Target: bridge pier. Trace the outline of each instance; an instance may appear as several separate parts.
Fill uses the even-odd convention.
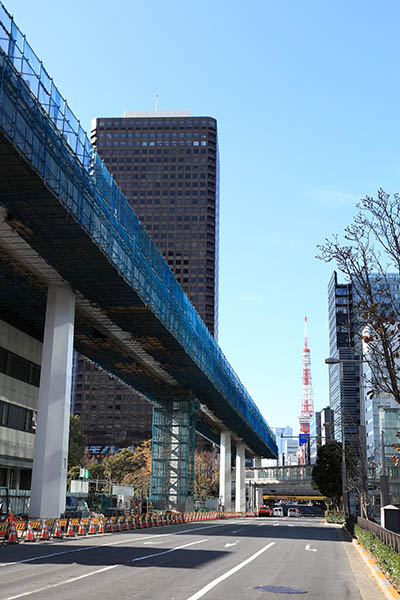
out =
[[[258,509],[259,507],[263,505],[263,488],[258,486],[257,485],[258,477],[259,473],[257,469],[254,472],[255,494],[255,498],[256,508]],[[254,467],[261,469],[262,464],[261,462],[261,458],[257,456],[254,460]]]
[[[243,441],[236,441],[236,466],[235,470],[236,474],[235,487],[235,508],[236,512],[245,512],[246,508],[246,499],[245,476],[245,447]]]
[[[194,473],[194,452],[195,430],[196,423],[199,416],[199,403],[194,398],[181,401],[156,400],[153,404],[152,460],[151,473],[151,500],[155,508],[164,510],[171,509],[184,511],[187,507],[189,497],[193,497]]]
[[[224,511],[231,511],[232,507],[231,492],[231,432],[228,430],[223,430],[220,434],[220,462],[219,485],[219,494]]]
[[[72,369],[75,307],[75,297],[69,285],[52,285],[48,288],[39,393],[37,427],[35,438],[30,506],[29,517],[42,518],[58,518],[65,509],[68,461],[69,422],[70,412]]]

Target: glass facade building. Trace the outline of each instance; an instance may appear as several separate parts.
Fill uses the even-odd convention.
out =
[[[173,273],[213,336],[217,339],[218,323],[218,258],[219,236],[219,158],[216,120],[210,117],[191,117],[187,111],[152,111],[134,112],[126,111],[124,117],[95,118],[92,123],[91,140],[138,217],[162,253]],[[82,427],[90,446],[134,446],[151,437],[152,406],[145,398],[100,370],[77,354],[75,360],[73,392],[73,411],[81,416]]]
[[[360,423],[360,363],[350,361],[360,361],[360,345],[355,334],[355,322],[353,289],[351,284],[342,284],[338,282],[337,273],[334,272],[328,286],[329,338],[329,348],[330,356],[346,362],[339,364],[329,365],[329,385],[330,407],[334,414],[334,425],[335,439],[342,441],[342,432],[344,432],[345,444],[351,444],[358,452],[358,434]]]

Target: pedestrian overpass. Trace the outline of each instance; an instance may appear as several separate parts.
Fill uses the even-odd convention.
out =
[[[313,465],[293,465],[289,466],[280,466],[274,467],[246,469],[245,478],[250,497],[253,507],[262,505],[265,499],[273,499],[286,498],[296,500],[302,499],[307,500],[323,500],[324,498],[317,489],[312,487],[312,471]]]
[[[244,501],[244,455],[275,458],[277,454],[275,436],[182,289],[89,141],[79,122],[15,22],[0,1],[0,317],[43,342],[43,350],[31,501],[32,517],[53,517],[64,511],[68,426],[73,348],[145,395],[153,404],[153,452],[151,494],[154,506],[183,508],[192,487],[193,475],[194,430],[216,428],[222,433],[220,491],[226,508],[230,509],[230,490],[231,440],[236,446],[236,466],[240,474],[237,481],[236,508],[241,511]]]

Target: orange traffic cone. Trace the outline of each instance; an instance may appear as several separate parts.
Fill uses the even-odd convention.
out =
[[[16,544],[18,543],[18,539],[15,521],[12,521],[10,527],[10,529],[8,537],[8,543],[11,544]]]
[[[130,529],[129,522],[127,517],[126,516],[124,520],[124,524],[123,528],[125,531],[129,531]]]
[[[41,540],[50,540],[50,537],[48,531],[47,525],[47,521],[45,519],[42,524],[42,527],[39,538]]]
[[[120,519],[121,518],[117,517],[116,522],[116,526],[115,530],[118,531],[122,531],[122,529]]]
[[[136,529],[136,524],[135,517],[131,517],[131,523],[130,521],[131,529],[134,530]]]
[[[85,536],[86,534],[85,528],[82,518],[80,521],[77,535],[80,536]]]
[[[72,519],[69,519],[68,524],[66,535],[66,537],[75,537],[75,533],[72,521]]]
[[[99,522],[98,533],[105,533],[104,522],[103,518],[100,518]]]
[[[27,531],[25,537],[24,542],[35,542],[32,525],[31,521],[28,522]]]
[[[113,524],[110,518],[108,518],[106,525],[106,532],[108,533],[112,533],[113,531]]]
[[[88,532],[89,535],[93,535],[97,533],[96,532],[94,521],[93,519],[94,518],[90,519],[89,531]]]
[[[55,528],[53,534],[53,538],[62,538],[63,536],[61,528],[60,520],[58,519],[57,519]]]

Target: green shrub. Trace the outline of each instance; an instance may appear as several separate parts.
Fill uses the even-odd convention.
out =
[[[325,520],[329,523],[333,523],[344,524],[346,519],[344,513],[341,511],[336,511],[329,510],[325,511]]]
[[[354,525],[354,533],[360,543],[377,561],[380,566],[391,578],[397,585],[400,585],[400,555],[392,548],[386,545],[374,534],[370,531],[362,529],[359,525]]]
[[[356,517],[350,515],[346,518],[345,522],[347,531],[352,535],[354,535],[354,528],[357,521]]]

